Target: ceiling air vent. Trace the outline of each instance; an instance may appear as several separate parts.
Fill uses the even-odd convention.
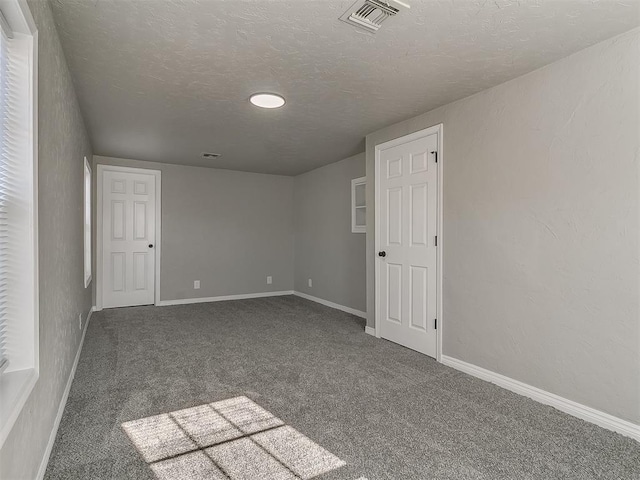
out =
[[[358,0],[355,4],[340,17],[340,20],[372,33],[376,33],[385,21],[399,13],[401,9],[409,9],[409,5],[398,0]]]
[[[221,156],[221,154],[216,153],[212,153],[204,152],[206,153],[202,153],[202,157],[206,159],[212,159],[217,158]]]

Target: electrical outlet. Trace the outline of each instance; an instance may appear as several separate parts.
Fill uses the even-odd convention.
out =
[[[82,329],[82,316],[81,312],[78,316],[79,324],[79,329]]]
[[[200,289],[200,282],[199,280],[195,280],[194,283],[194,289]]]
[[[308,280],[308,286],[311,287],[313,286],[312,280],[310,277]]]
[[[273,278],[272,280],[272,276],[267,276],[266,279],[266,283],[268,284],[272,284]]]

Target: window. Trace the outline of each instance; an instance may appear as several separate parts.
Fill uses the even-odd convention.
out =
[[[86,157],[84,157],[84,283],[85,289],[90,284],[92,276],[92,268],[91,247],[92,243],[91,230],[91,193],[92,175],[90,166]]]
[[[37,380],[38,372],[38,305],[37,282],[37,190],[36,109],[37,105],[36,58],[37,33],[26,3],[20,0],[8,0],[0,3],[0,285],[0,406],[0,448],[5,440]]]
[[[366,177],[362,177],[351,180],[352,218],[352,233],[366,233],[366,199],[365,195],[366,187]]]

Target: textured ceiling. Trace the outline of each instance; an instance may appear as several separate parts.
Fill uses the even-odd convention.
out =
[[[363,151],[363,136],[384,126],[427,111],[521,75],[595,43],[639,25],[640,0],[612,1],[565,0],[545,1],[521,0],[409,0],[412,9],[391,20],[373,37],[337,20],[354,0],[213,0],[191,1],[142,0],[50,0],[96,154],[155,161],[270,173],[297,174]],[[260,110],[246,100],[253,92],[272,91],[285,95],[288,104],[277,110]],[[223,154],[219,159],[201,159],[202,151]]]

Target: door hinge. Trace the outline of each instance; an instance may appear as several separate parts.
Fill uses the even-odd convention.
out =
[[[437,326],[437,319],[438,318],[434,319],[434,329],[435,329],[439,328]]]
[[[435,245],[437,248],[438,244],[438,236],[435,236]]]
[[[430,152],[433,154],[435,159],[435,163],[438,163],[438,153],[439,152],[435,151]]]

